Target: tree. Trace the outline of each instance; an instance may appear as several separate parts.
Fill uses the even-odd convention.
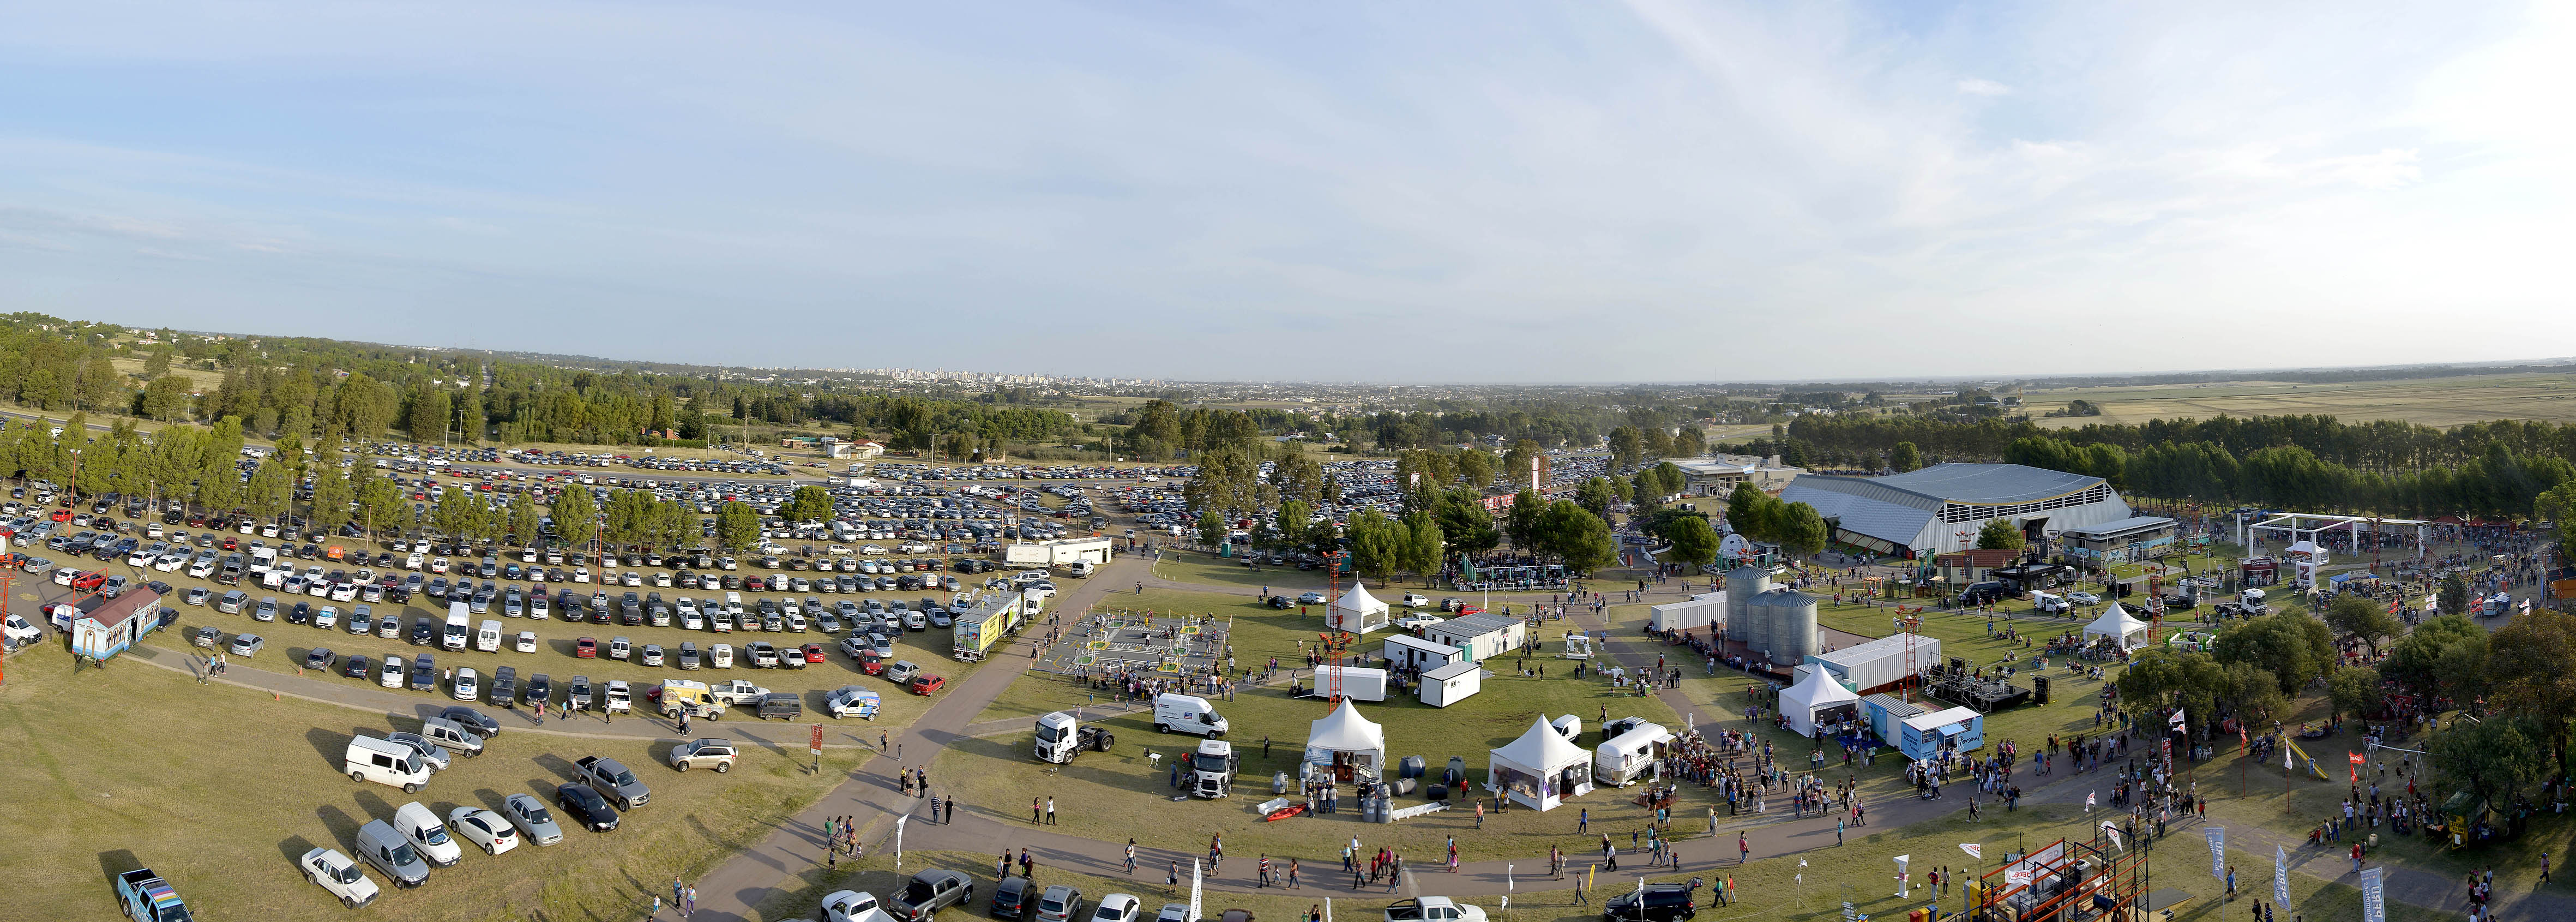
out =
[[[1197,522],[1198,536],[1202,544],[1210,548],[1214,548],[1225,540],[1227,533],[1227,525],[1225,520],[1219,517],[1214,508],[1202,510]]]
[[[2225,703],[2235,714],[2255,725],[2265,725],[2293,710],[2291,698],[2281,690],[2279,680],[2271,672],[2248,663],[2237,662],[2225,664]]]
[[[2026,537],[2021,529],[2007,519],[1990,519],[1980,527],[1977,537],[1977,548],[1982,549],[2020,550],[2027,545]]]
[[[1438,521],[1450,550],[1469,555],[1484,554],[1499,545],[1502,536],[1478,494],[1472,490],[1451,490],[1444,494],[1438,509]]]
[[[1636,465],[1643,457],[1645,448],[1643,434],[1635,426],[1618,426],[1611,431],[1607,447],[1611,455],[1613,471],[1630,468]]]
[[[2572,718],[2576,718],[2576,615],[2536,607],[2530,616],[2516,618],[2492,634],[2487,669],[2499,705],[2534,717],[2534,724],[2564,771]]]
[[[2328,605],[2323,617],[2327,625],[2340,635],[2364,642],[2376,657],[2381,641],[2403,632],[2402,623],[2383,606],[2367,598],[2346,595],[2337,597]]]
[[[821,486],[809,484],[797,487],[789,502],[780,508],[779,517],[792,522],[819,522],[832,518],[835,513],[832,499],[828,490]]]
[[[1422,577],[1428,586],[1439,572],[1445,555],[1445,537],[1435,515],[1430,512],[1416,512],[1406,516],[1403,524],[1405,528],[1404,566]]]
[[[1923,459],[1919,448],[1912,441],[1902,441],[1896,443],[1889,452],[1888,461],[1889,467],[1899,473],[1908,472],[1919,469],[1923,466]]]
[[[2556,525],[2559,545],[2563,554],[2576,561],[2576,479],[2563,481],[2538,495],[2534,501],[2534,514],[2536,518]]]
[[[1667,562],[1687,564],[1695,567],[1708,565],[1714,562],[1721,543],[1720,537],[1703,515],[1684,515],[1675,519],[1663,529],[1663,535],[1671,545],[1671,549],[1665,556]]]
[[[541,541],[541,516],[537,509],[537,504],[529,497],[522,495],[511,504],[508,514],[507,532],[516,537],[519,544],[525,546],[537,546]]]
[[[1397,523],[1375,510],[1364,509],[1351,516],[1346,526],[1354,571],[1365,578],[1381,582],[1386,581],[1394,570],[1404,565],[1409,534]]]
[[[361,527],[371,532],[377,528],[395,526],[402,522],[405,500],[401,486],[388,476],[361,476],[355,499],[357,506],[355,513]]]
[[[718,508],[716,528],[718,543],[727,551],[740,551],[753,547],[760,540],[761,520],[760,514],[750,506],[738,501],[731,501]]]
[[[2424,621],[2412,631],[2392,644],[2387,657],[2379,666],[2381,675],[2420,696],[2430,696],[2443,691],[2444,670],[2443,663],[2446,657],[2457,663],[2469,659],[2482,658],[2489,639],[2487,632],[2464,615],[2444,614]],[[2475,648],[2473,653],[2450,654],[2454,647]]]
[[[188,412],[190,397],[187,380],[179,377],[165,375],[154,379],[143,389],[138,408],[142,416],[165,423],[184,418]]]
[[[549,509],[556,533],[564,540],[578,544],[587,544],[595,539],[598,509],[590,487],[574,484],[565,487],[554,499]]]
[[[2359,719],[2378,713],[2385,707],[2385,697],[2381,686],[2382,680],[2377,670],[2367,667],[2340,667],[2328,675],[2329,700],[2335,714]]]
[[[351,520],[356,491],[345,470],[335,463],[324,463],[316,472],[311,505],[311,520],[313,525],[328,532]]]
[[[1776,542],[1776,531],[1773,519],[1780,506],[1778,500],[1748,482],[1739,482],[1730,494],[1727,505],[1726,522],[1735,532],[1757,541]]]
[[[1821,515],[1812,505],[1802,502],[1785,504],[1777,542],[1782,549],[1798,557],[1809,557],[1822,551],[1830,539],[1830,529]]]
[[[1546,509],[1545,501],[1537,491],[1525,489],[1515,495],[1514,502],[1507,512],[1502,529],[1516,548],[1526,551],[1537,551],[1537,529],[1539,521]]]
[[[2546,776],[2549,762],[2540,750],[2541,733],[2534,733],[2528,718],[2498,716],[2479,721],[2455,720],[2434,735],[2428,748],[2428,761],[2447,778],[2473,792],[2483,804],[2502,806],[2511,803],[2516,797]]]
[[[2457,572],[2442,577],[2437,590],[2437,605],[2440,615],[2467,615],[2472,593],[2465,579]]]
[[[1674,438],[1673,451],[1674,456],[1694,458],[1703,456],[1707,454],[1706,434],[1695,426],[1684,426]]]
[[[2148,726],[2158,726],[2177,707],[2191,713],[2209,714],[2215,710],[2215,705],[2233,690],[2224,666],[2209,654],[2157,646],[2138,654],[2117,680],[2122,706],[2133,719]]]
[[[1616,545],[1607,523],[1572,501],[1557,500],[1547,506],[1534,527],[1533,539],[1542,552],[1557,555],[1569,571],[1587,574],[1615,560]]]
[[[1540,483],[1544,484],[1548,469],[1543,450],[1537,442],[1529,439],[1519,439],[1504,455],[1502,469],[1498,472],[1499,476],[1517,486],[1529,485],[1534,464],[1540,477]]]
[[[1273,515],[1271,530],[1280,546],[1288,550],[1301,551],[1309,549],[1312,508],[1308,503],[1298,500],[1283,500]]]
[[[2212,652],[2221,663],[2244,663],[2267,671],[2275,677],[2283,694],[2295,694],[2300,687],[2324,674],[2336,661],[2333,639],[2324,623],[2300,613],[2281,612],[2254,618],[2218,637]]]
[[[1455,460],[1458,480],[1464,483],[1467,488],[1480,492],[1493,483],[1495,476],[1495,464],[1493,455],[1481,449],[1468,449],[1459,453]]]
[[[451,398],[443,387],[428,385],[416,392],[406,416],[405,427],[412,441],[435,444],[443,439],[451,421]]]
[[[1606,520],[1611,513],[1611,509],[1618,499],[1617,491],[1609,479],[1595,476],[1586,480],[1577,488],[1576,503],[1587,511]]]
[[[283,465],[272,460],[260,464],[250,477],[244,501],[246,508],[254,517],[264,520],[273,519],[286,511],[291,495],[291,483]]]

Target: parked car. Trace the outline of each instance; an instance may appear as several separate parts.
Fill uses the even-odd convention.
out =
[[[425,806],[417,802],[410,802],[397,809],[392,824],[395,830],[403,835],[425,860],[435,867],[451,867],[458,863],[462,855],[461,847],[452,839],[445,825]]]
[[[619,820],[617,812],[600,793],[587,785],[578,783],[567,783],[558,786],[556,793],[556,804],[566,815],[585,828],[599,833],[616,830]]]
[[[1038,922],[1075,922],[1082,917],[1086,900],[1079,889],[1068,885],[1053,885],[1045,888],[1037,902],[1034,917]]]
[[[486,809],[468,806],[455,808],[449,815],[447,824],[451,834],[482,849],[489,855],[497,855],[515,848],[521,839],[517,830],[502,814]]]
[[[574,763],[577,774],[588,787],[616,803],[620,809],[630,811],[649,802],[651,792],[630,770],[617,760],[596,756],[584,756]]]
[[[669,762],[675,770],[684,772],[701,767],[710,768],[719,773],[728,773],[738,757],[737,747],[729,740],[721,738],[702,738],[675,746],[669,756]]]
[[[534,796],[522,792],[507,796],[501,813],[527,840],[541,847],[558,844],[563,838],[560,828],[545,805]]]
[[[899,922],[930,922],[938,909],[971,901],[973,888],[971,879],[962,873],[941,869],[919,871],[909,879],[897,900],[885,908]]]
[[[379,894],[379,887],[365,875],[359,864],[337,850],[317,847],[305,853],[298,862],[306,877],[341,901],[345,907],[353,909],[367,905]]]

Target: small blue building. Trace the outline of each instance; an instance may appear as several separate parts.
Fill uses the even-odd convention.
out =
[[[1945,750],[1966,753],[1981,748],[1983,744],[1983,715],[1968,707],[1955,707],[1943,711],[1906,718],[1901,721],[1902,733],[1897,746],[1907,756],[1918,761],[1936,757]]]
[[[104,659],[123,651],[161,625],[163,610],[160,595],[148,587],[136,587],[113,599],[94,596],[80,602],[72,616],[68,631],[74,654]]]
[[[1902,738],[1902,721],[1926,712],[1922,706],[1905,702],[1892,695],[1882,693],[1863,696],[1861,704],[1862,712],[1873,736],[1890,747],[1896,746]]]

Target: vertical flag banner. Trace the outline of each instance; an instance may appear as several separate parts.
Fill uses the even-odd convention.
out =
[[[908,816],[897,816],[894,832],[894,854],[893,859],[895,868],[899,871],[902,852],[902,839],[905,826]]]
[[[2386,922],[2382,868],[2366,868],[2361,873],[2361,887],[2363,899],[2363,922]]]
[[[1893,860],[1897,867],[1898,890],[1895,896],[1902,898],[1908,895],[1907,874],[1911,854],[1895,856]]]
[[[2274,900],[2282,911],[2289,911],[2291,907],[2290,889],[2286,853],[2282,846],[2276,844],[2276,863],[2274,879]]]
[[[2225,876],[2225,829],[2219,825],[2205,828],[2205,834],[2211,851],[2213,863],[2212,868],[2213,877],[2224,880]]]
[[[1191,879],[1190,907],[1191,919],[1203,918],[1204,914],[1202,910],[1202,884],[1201,865],[1199,859],[1194,858]]]

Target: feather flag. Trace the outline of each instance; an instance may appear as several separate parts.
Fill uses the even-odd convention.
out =
[[[2106,820],[2100,824],[2100,830],[2108,836],[2115,848],[2126,849],[2121,836],[2114,823]]]
[[[1981,851],[1982,847],[1979,843],[1960,843],[1959,848],[1971,857],[1981,859],[1982,857]]]
[[[2179,707],[2170,715],[2169,724],[2171,731],[2179,733],[2186,729],[2186,717],[2184,708]]]

